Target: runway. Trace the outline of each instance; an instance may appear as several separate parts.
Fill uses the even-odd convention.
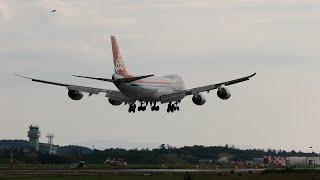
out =
[[[237,169],[235,172],[235,169],[76,169],[64,170],[58,169],[60,170],[48,169],[38,169],[26,170],[20,169],[22,170],[0,170],[0,177],[5,177],[28,176],[95,176],[111,174],[141,174],[148,175],[156,173],[183,173],[187,172],[196,173],[227,173],[233,171],[231,172],[244,173],[248,173],[250,172],[259,173],[265,170],[266,169]]]

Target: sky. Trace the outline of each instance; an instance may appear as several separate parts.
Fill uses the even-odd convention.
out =
[[[320,104],[320,73],[318,69],[320,56],[319,46],[320,38],[320,1],[314,0],[266,0],[142,0],[138,1],[124,0],[94,0],[90,1],[78,0],[32,0],[28,1],[10,0],[0,0],[0,80],[1,84],[0,97],[0,139],[26,139],[29,124],[39,125],[41,132],[40,142],[46,142],[46,133],[55,133],[54,143],[61,145],[77,144],[104,149],[112,147],[132,148],[157,147],[163,143],[178,147],[193,145],[215,146],[229,144],[240,148],[279,149],[310,152],[309,146],[313,147],[313,151],[320,152],[319,138],[320,116],[319,110]],[[166,105],[161,105],[159,112],[148,111],[128,114],[126,106],[115,107],[108,103],[107,98],[102,94],[82,98],[79,102],[68,99],[66,88],[36,83],[12,75],[16,73],[42,79],[66,83],[111,89],[116,90],[115,86],[110,83],[74,78],[73,74],[110,78],[113,72],[111,44],[109,38],[112,34],[116,36],[128,71],[136,75],[155,74],[161,76],[169,74],[177,74],[183,77],[187,88],[191,88],[241,77],[257,72],[256,76],[249,81],[231,86],[232,97],[228,101],[221,100],[216,96],[216,92],[204,93],[208,102],[202,106],[197,106],[192,103],[191,96],[182,100],[180,112],[166,113]],[[57,9],[56,13],[48,13],[53,9]]]

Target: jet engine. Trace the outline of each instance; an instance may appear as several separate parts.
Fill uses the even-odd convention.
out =
[[[206,100],[204,96],[201,94],[196,94],[198,95],[193,95],[192,99],[193,103],[197,105],[201,105],[205,104]]]
[[[74,90],[69,90],[68,92],[68,96],[73,100],[78,100],[82,99],[83,95],[81,92]]]
[[[108,100],[111,105],[118,106],[122,104],[123,103],[119,101],[113,100],[109,98]]]
[[[229,89],[228,89],[224,86],[222,86],[218,88],[217,95],[220,99],[226,100],[230,98],[231,97],[231,93]]]

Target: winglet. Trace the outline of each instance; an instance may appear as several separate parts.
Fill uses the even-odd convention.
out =
[[[251,74],[253,75],[248,76],[248,78],[250,78],[256,75],[256,73]]]
[[[14,75],[19,77],[28,79],[32,79],[32,78],[21,75],[14,73]]]

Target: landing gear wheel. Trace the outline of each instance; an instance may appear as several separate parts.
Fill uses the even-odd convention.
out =
[[[129,107],[128,112],[131,113],[131,112],[135,113],[136,105],[134,104],[130,104]],[[139,107],[138,110],[139,112]]]
[[[168,105],[167,110],[168,114],[170,112],[179,111],[180,109],[179,105],[178,107],[178,102],[177,102],[174,104],[173,105],[171,101]]]

